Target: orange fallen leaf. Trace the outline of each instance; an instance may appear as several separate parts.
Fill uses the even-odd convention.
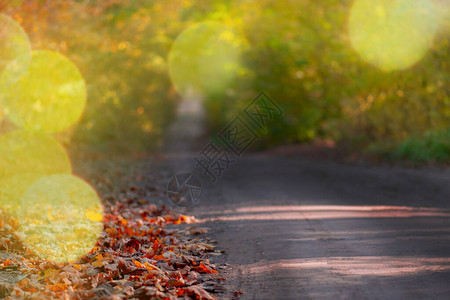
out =
[[[91,264],[94,266],[103,266],[104,265],[101,261],[97,261]]]
[[[186,285],[184,282],[184,281],[171,278],[167,282],[168,285],[172,287],[182,287]]]
[[[137,266],[135,267],[142,268],[146,268],[142,263],[136,260],[133,260],[133,263]]]
[[[33,287],[25,287],[27,288],[22,288],[24,291],[33,293],[37,293],[39,290]]]
[[[147,269],[151,270],[155,270],[162,271],[157,267],[152,265],[146,262],[144,264]]]
[[[63,291],[67,289],[68,288],[66,284],[58,283],[58,284],[50,285],[49,284],[48,289],[55,292]]]
[[[192,268],[196,271],[202,273],[217,273],[219,272],[215,270],[206,266],[202,263],[200,263],[200,265],[196,267]]]
[[[13,263],[10,259],[7,259],[3,264],[4,267],[6,267]]]
[[[153,243],[152,248],[154,250],[155,254],[160,246],[159,240],[156,238]]]
[[[213,251],[213,246],[203,242],[202,238],[193,239],[192,235],[206,233],[206,228],[192,227],[181,229],[164,228],[169,223],[188,223],[195,222],[195,218],[183,215],[167,215],[167,210],[147,206],[140,204],[135,206],[132,200],[126,203],[117,203],[111,211],[104,214],[104,230],[97,244],[88,251],[84,257],[77,261],[66,264],[59,264],[43,260],[35,261],[25,258],[0,262],[0,266],[13,265],[19,267],[24,266],[30,270],[32,275],[22,282],[16,284],[12,294],[23,298],[30,293],[36,294],[45,299],[61,298],[84,299],[95,297],[96,291],[91,289],[103,289],[102,284],[106,282],[115,287],[113,295],[120,298],[126,298],[133,295],[133,289],[136,295],[164,299],[174,299],[175,297],[199,299],[217,299],[200,286],[196,286],[199,282],[200,273],[217,274],[206,258],[209,252]],[[100,219],[99,215],[89,214],[89,219]],[[133,287],[125,284],[129,281],[133,281]]]

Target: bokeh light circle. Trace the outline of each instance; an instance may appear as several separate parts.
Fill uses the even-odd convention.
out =
[[[3,14],[0,14],[0,80],[2,84],[7,86],[12,84],[18,80],[26,71],[30,63],[31,55],[31,46],[27,35],[18,23],[11,18]],[[6,74],[3,74],[7,68]]]
[[[24,244],[38,255],[43,258],[58,262],[68,262],[76,260],[88,253],[95,245],[103,229],[103,207],[95,190],[86,182],[72,175],[52,175],[43,177],[30,186],[21,198],[20,205],[18,212],[19,228]]]
[[[86,104],[86,86],[83,77],[77,68],[69,59],[55,52],[42,50],[32,52],[32,59],[28,70],[17,82],[6,88],[0,88],[0,91],[3,95],[1,104],[9,118],[18,126],[27,129],[51,133],[63,130],[71,126],[77,122],[81,116]],[[9,68],[4,71],[3,77],[9,77]]]
[[[350,40],[354,49],[365,61],[386,71],[390,71],[404,69],[409,67],[421,60],[429,48],[432,42],[437,29],[436,12],[430,1],[424,0],[356,0],[351,9],[348,25]]]
[[[69,158],[62,146],[53,138],[41,133],[23,131],[17,130],[4,135],[0,137],[0,208],[5,209],[16,208],[21,197],[29,185],[43,176],[54,174],[70,174],[72,170]]]
[[[217,93],[221,93],[227,89],[231,81],[237,77],[240,64],[241,49],[242,41],[238,35],[228,26],[219,22],[208,21],[199,23],[188,28],[179,35],[175,41],[170,52],[168,61],[169,73],[172,82],[178,93],[185,97],[194,96],[200,97],[211,94]]]

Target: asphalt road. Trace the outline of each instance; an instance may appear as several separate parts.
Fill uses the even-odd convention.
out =
[[[300,159],[287,159],[253,156],[242,160],[219,182],[207,188],[207,195],[192,213],[204,221],[206,226],[212,227],[211,235],[218,240],[218,247],[225,250],[230,264],[228,290],[242,290],[241,299],[450,299],[450,173],[439,171],[418,171],[384,168],[349,166],[328,162],[312,162]]]
[[[197,207],[186,210],[201,220],[204,226],[211,228],[210,235],[218,241],[217,247],[226,251],[225,258],[230,265],[226,272],[226,298],[253,299],[450,299],[450,171],[434,169],[418,170],[384,166],[349,165],[326,161],[311,161],[303,157],[286,158],[260,153],[247,155],[236,163],[215,183],[204,182],[203,197]],[[192,116],[179,119],[168,154],[173,171],[188,171],[192,169],[192,159],[203,145],[192,143],[199,125]]]

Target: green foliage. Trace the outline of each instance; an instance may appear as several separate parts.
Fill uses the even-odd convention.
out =
[[[211,124],[218,129],[232,119],[259,90],[266,90],[286,111],[285,117],[274,124],[264,140],[266,146],[281,143],[308,141],[318,138],[331,139],[348,148],[363,151],[392,148],[411,136],[422,135],[426,132],[439,132],[450,124],[449,76],[450,72],[448,44],[448,20],[441,21],[440,30],[425,57],[413,66],[403,70],[386,72],[363,61],[353,49],[347,35],[347,19],[352,1],[284,1],[267,0],[255,2],[248,1],[244,4],[235,2],[227,7],[226,16],[235,16],[231,20],[222,17],[223,21],[232,23],[247,38],[248,44],[244,51],[243,73],[224,95],[215,95],[207,100],[207,107],[211,114]],[[436,139],[443,139],[447,136],[436,134]]]
[[[406,139],[392,151],[390,158],[395,159],[410,160],[416,162],[446,162],[450,161],[450,129],[433,132],[428,132],[423,136],[413,136]]]
[[[242,56],[237,75],[224,90],[210,92],[203,98],[211,133],[216,132],[242,111],[244,106],[263,89],[282,106],[285,112],[284,117],[271,125],[266,137],[260,141],[262,146],[319,139],[330,139],[353,149],[383,152],[397,149],[393,157],[417,158],[416,150],[397,150],[415,148],[427,157],[442,161],[448,158],[447,135],[441,133],[448,129],[450,121],[450,89],[449,28],[448,7],[442,7],[438,33],[424,58],[408,69],[386,72],[363,61],[352,47],[348,34],[347,23],[353,1],[326,1],[308,0],[190,1],[186,0],[164,1],[113,0],[107,1],[45,1],[31,0],[10,11],[10,15],[18,15],[35,48],[53,49],[66,55],[80,68],[88,85],[88,105],[84,117],[74,131],[72,142],[95,144],[105,148],[115,147],[144,148],[159,146],[166,125],[173,119],[175,108],[181,98],[173,87],[168,74],[168,57],[174,41],[188,27],[201,21],[218,21],[230,27],[243,39],[240,45]],[[428,151],[418,142],[422,136],[429,136]]]
[[[73,129],[57,136],[74,147],[87,147],[102,150],[141,150],[158,147],[161,143],[164,129],[172,120],[179,97],[172,88],[166,65],[166,58],[173,39],[170,37],[180,30],[181,23],[173,18],[178,18],[175,10],[180,9],[179,3],[163,5],[140,1],[28,1],[8,12],[17,17],[31,39],[33,49],[50,49],[65,55],[79,68],[87,85],[88,93],[88,102],[82,118]]]

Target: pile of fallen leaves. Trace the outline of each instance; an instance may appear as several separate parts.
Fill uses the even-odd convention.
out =
[[[4,249],[0,254],[8,254],[8,258],[0,262],[0,297],[14,298],[59,299],[118,299],[129,298],[146,299],[150,298],[161,299],[189,298],[196,299],[216,299],[207,290],[211,290],[211,282],[222,280],[218,275],[215,266],[209,262],[210,255],[221,255],[220,251],[214,250],[213,246],[196,236],[206,232],[205,228],[183,226],[175,224],[191,224],[196,222],[194,217],[172,214],[164,207],[159,208],[154,205],[130,202],[126,203],[116,203],[105,208],[104,229],[96,246],[84,257],[76,262],[63,264],[39,259],[19,243],[14,235],[14,220],[2,218],[0,233],[2,237],[0,247]],[[9,274],[12,280],[8,282],[3,279]]]

